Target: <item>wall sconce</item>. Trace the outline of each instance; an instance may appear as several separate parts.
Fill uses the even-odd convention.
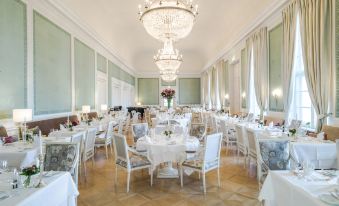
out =
[[[141,103],[139,102],[137,102],[137,106],[141,106]]]
[[[228,107],[229,105],[229,94],[226,94],[225,97],[225,106]]]
[[[246,93],[244,91],[242,94],[242,100],[245,105],[246,105],[246,101],[245,103],[246,99]]]

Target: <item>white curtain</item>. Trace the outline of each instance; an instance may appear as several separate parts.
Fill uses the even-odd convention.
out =
[[[207,76],[207,93],[208,109],[211,109],[212,107],[212,93],[211,95],[212,91],[211,93],[212,87],[212,69],[210,69],[209,71],[208,69]]]
[[[218,64],[218,84],[219,98],[221,109],[223,109],[225,101],[224,102],[225,98],[225,62],[224,60],[220,60]]]
[[[268,101],[268,57],[267,28],[265,27],[259,30],[253,37],[253,54],[254,70],[253,68],[254,76],[254,84],[255,94],[256,100],[260,110],[260,118],[264,117],[263,116],[263,112],[267,109]]]
[[[210,72],[211,72],[211,81],[210,86],[211,84],[210,95],[212,105],[212,109],[216,109],[217,107],[217,97],[218,93],[217,88],[217,75],[216,68],[214,65],[213,67]]]
[[[317,114],[318,119],[317,126],[317,130],[320,131],[322,127],[324,118],[328,114],[333,82],[331,81],[333,73],[332,56],[332,45],[334,42],[332,32],[333,25],[332,16],[334,8],[333,9],[334,0],[298,0],[298,6],[300,14],[300,27],[302,43],[303,57],[305,68],[305,76],[311,100]]]
[[[245,102],[246,100],[246,108],[249,109],[250,107],[250,87],[250,83],[249,85],[251,74],[251,63],[252,59],[253,43],[253,39],[254,38],[250,37],[246,40],[246,67],[245,67],[247,70],[245,77],[245,87],[246,91],[245,96],[246,97],[242,98]]]
[[[283,22],[282,21],[283,27],[283,40],[282,63],[282,73],[283,95],[284,109],[286,124],[288,124],[290,110],[292,99],[294,86],[293,85],[294,81],[293,80],[293,69],[295,50],[296,28],[297,15],[296,12],[296,3],[294,0],[288,7],[283,10],[282,14]]]

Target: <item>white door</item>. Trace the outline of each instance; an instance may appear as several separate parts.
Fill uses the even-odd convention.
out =
[[[120,106],[122,105],[121,102],[122,104],[121,99],[121,86],[118,84],[114,84],[113,82],[112,87],[112,99],[111,103],[112,101],[112,106]]]

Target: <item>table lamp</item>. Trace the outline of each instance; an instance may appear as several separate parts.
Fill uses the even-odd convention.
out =
[[[90,113],[91,109],[90,105],[83,105],[82,108],[82,113],[85,114],[86,122],[88,119],[88,113]]]
[[[13,120],[14,122],[19,124],[19,134],[22,134],[23,136],[22,138],[24,142],[26,139],[26,122],[32,120],[32,109],[14,109],[13,112]],[[22,132],[22,123],[23,125],[23,135]]]
[[[108,108],[107,104],[102,104],[101,107],[101,111],[103,111],[104,112],[108,110]]]

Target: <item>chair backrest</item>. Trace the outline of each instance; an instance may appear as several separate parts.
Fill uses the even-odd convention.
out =
[[[113,121],[109,121],[107,129],[105,138],[107,139],[111,139],[113,135],[114,123]]]
[[[77,143],[79,146],[80,155],[82,154],[82,153],[84,146],[84,141],[86,137],[86,133],[84,132],[80,132],[76,134],[71,137],[71,142],[73,143]],[[79,157],[80,158],[81,156],[79,156]]]
[[[148,133],[148,124],[146,123],[139,123],[137,124],[132,124],[132,134],[134,138],[135,143],[139,138],[147,135]]]
[[[336,153],[337,159],[337,170],[339,167],[339,140],[336,140],[336,149],[337,155]]]
[[[200,140],[203,140],[205,138],[206,134],[207,128],[206,124],[202,123],[192,123],[191,125],[190,132],[190,136],[192,136],[196,137]]]
[[[124,121],[122,118],[120,121],[119,119],[118,132],[120,134],[122,134],[123,133]]]
[[[133,114],[132,119],[133,124],[134,124],[138,123],[139,119],[139,114],[141,113],[137,112]]]
[[[246,144],[243,133],[243,129],[242,126],[238,125],[235,125],[235,127],[237,139],[238,144],[245,146]]]
[[[47,171],[65,171],[70,172],[73,174],[78,164],[79,154],[79,147],[78,143],[54,143],[50,142],[52,143],[46,143],[46,151],[44,163],[44,170]]]
[[[184,128],[179,125],[175,125],[177,126],[174,126],[174,132],[173,130],[174,134],[179,135],[183,134],[184,130],[182,129]]]
[[[114,133],[113,143],[114,147],[115,157],[116,163],[119,159],[120,160],[127,162],[129,164],[128,146],[127,143],[125,136],[120,134]]]
[[[152,125],[151,123],[153,129],[154,128],[155,128],[157,124],[157,118],[153,118],[151,119]]]
[[[226,121],[224,120],[220,120],[220,131],[218,132],[222,132],[224,136],[227,136],[228,130],[227,131]]]
[[[289,169],[289,163],[290,157],[289,150],[289,141],[286,140],[258,139],[258,147],[260,151],[259,153],[260,155],[260,161],[261,161],[271,170],[285,170]]]
[[[208,135],[205,138],[205,145],[204,158],[204,162],[212,162],[218,160],[220,160],[220,154],[221,148],[222,134],[220,133],[214,133],[216,134]]]
[[[250,151],[254,154],[256,154],[256,137],[255,133],[251,130],[250,129],[246,129],[247,134],[248,144]]]
[[[94,156],[94,149],[96,136],[97,130],[96,128],[89,128],[87,131],[86,140],[85,140],[83,156],[83,161],[85,161]]]
[[[167,126],[166,126],[159,125],[155,127],[155,134],[157,135],[161,135],[167,128]]]

